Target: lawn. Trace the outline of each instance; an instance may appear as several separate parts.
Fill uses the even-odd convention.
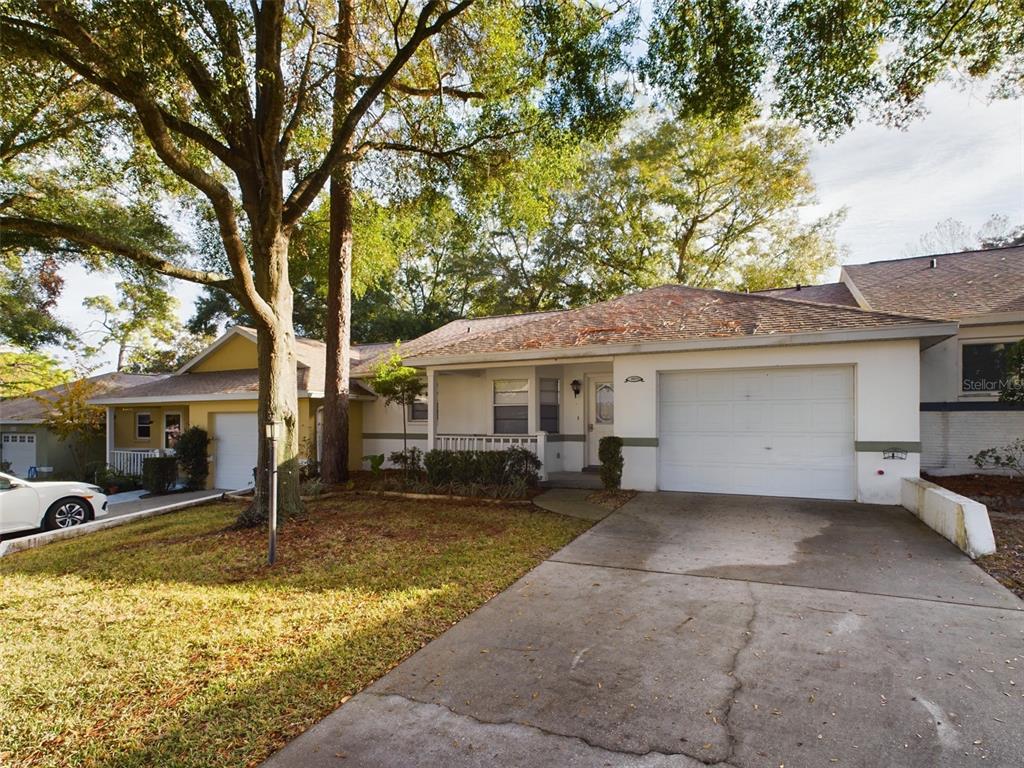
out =
[[[239,507],[224,502],[164,516],[0,559],[0,766],[243,766],[255,764],[502,589],[590,524],[523,507],[414,501],[353,495],[311,504],[308,516],[285,526],[280,536],[278,565],[269,570],[264,563],[266,542],[263,530],[229,531]]]

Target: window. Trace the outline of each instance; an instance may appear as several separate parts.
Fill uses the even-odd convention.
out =
[[[136,414],[135,420],[136,428],[136,439],[149,441],[151,434],[151,425],[152,423],[151,414],[147,412],[141,412]]]
[[[164,448],[170,449],[174,449],[182,430],[182,418],[180,413],[166,413],[164,416]]]
[[[550,434],[558,434],[559,427],[560,379],[540,379],[539,383],[540,397],[540,429]]]
[[[524,379],[514,380],[495,380],[493,385],[494,429],[495,434],[525,434],[528,430],[528,381]]]
[[[426,400],[417,399],[410,405],[408,417],[409,421],[428,421],[428,405]]]
[[[1006,386],[1007,352],[1014,342],[1000,342],[998,343],[985,343],[963,344],[962,349],[962,393],[998,393]]]
[[[595,399],[595,419],[597,423],[604,424],[612,424],[614,421],[614,394],[612,385],[607,383],[603,383],[596,386]]]

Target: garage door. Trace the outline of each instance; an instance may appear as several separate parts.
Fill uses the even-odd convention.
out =
[[[253,486],[253,470],[257,462],[258,439],[257,416],[251,413],[215,413],[213,417],[213,433],[215,450],[214,473],[214,483],[217,488],[233,490]]]
[[[661,373],[659,381],[659,487],[666,490],[840,499],[856,498],[854,443],[854,408],[853,369],[848,367],[822,367]]]
[[[0,444],[0,460],[10,463],[10,474],[23,478],[27,478],[30,467],[36,466],[36,435],[31,433],[3,433]]]

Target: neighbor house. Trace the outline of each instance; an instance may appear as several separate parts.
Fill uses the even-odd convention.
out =
[[[50,409],[49,403],[53,402],[65,388],[61,386],[37,391],[21,397],[0,400],[0,459],[14,475],[25,478],[32,476],[42,480],[74,477],[76,469],[70,445],[51,432],[44,423]],[[94,395],[106,394],[112,395],[118,391],[144,383],[150,383],[163,377],[158,375],[107,373],[86,378]],[[84,447],[86,462],[102,461],[105,455],[102,436],[93,441]]]
[[[258,383],[256,333],[250,328],[235,326],[172,375],[94,398],[90,402],[105,407],[107,415],[106,452],[108,464],[118,471],[139,476],[145,457],[173,453],[178,435],[190,426],[205,428],[212,439],[209,451],[211,462],[209,482],[212,488],[239,489],[252,485],[260,429],[257,422]],[[324,387],[325,345],[316,340],[298,339],[296,352],[299,405],[299,434],[303,459],[312,461],[316,457]],[[359,407],[353,409],[350,434],[355,445],[360,437]],[[373,396],[356,383],[351,396],[356,401]],[[361,453],[353,455],[353,467],[361,463]]]
[[[957,321],[958,329],[954,336],[921,350],[920,414],[923,469],[940,475],[978,471],[969,457],[986,448],[1005,445],[1024,436],[1024,404],[999,402],[999,393],[1006,380],[1005,354],[1008,347],[1024,338],[1024,246],[936,255],[844,266],[838,283],[770,291],[766,295],[859,307],[863,309],[902,313],[937,320]]]

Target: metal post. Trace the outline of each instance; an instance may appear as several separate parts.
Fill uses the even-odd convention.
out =
[[[276,557],[277,529],[277,504],[278,468],[276,442],[277,444],[276,424],[268,424],[267,429],[269,444],[269,472],[268,507],[269,532],[268,565],[274,565]]]

